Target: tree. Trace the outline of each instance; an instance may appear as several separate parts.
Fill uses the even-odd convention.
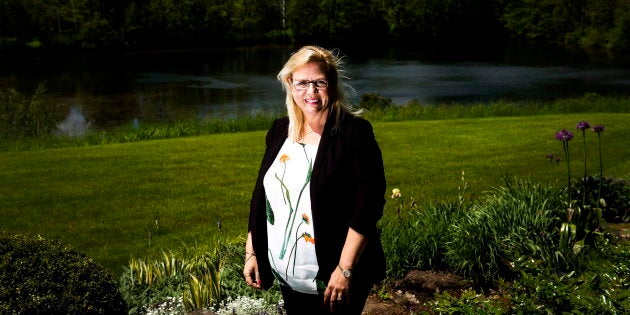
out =
[[[146,8],[147,24],[147,30],[151,39],[159,41],[165,40],[170,43],[185,42],[190,42],[198,39],[206,28],[203,17],[205,13],[204,7],[198,0],[150,0]]]
[[[230,39],[249,41],[260,41],[269,38],[274,31],[278,31],[282,28],[281,3],[276,0],[236,0],[232,2],[231,26]]]
[[[564,4],[564,0],[515,0],[507,3],[502,19],[506,28],[515,36],[521,36],[532,39],[553,40],[559,41],[563,40],[565,34],[572,30],[572,24],[571,17]]]
[[[340,0],[313,0],[299,1],[293,0],[286,3],[288,35],[296,42],[318,42],[337,43],[342,42],[349,44],[353,42],[371,40],[378,40],[378,36],[383,36],[386,32],[386,25],[381,17],[381,7],[378,1]]]

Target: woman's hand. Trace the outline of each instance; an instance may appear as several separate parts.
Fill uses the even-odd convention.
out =
[[[334,269],[332,273],[326,289],[324,293],[324,304],[330,304],[331,311],[334,309],[339,309],[345,304],[350,304],[350,294],[351,278],[344,275],[342,268],[347,269],[352,269],[360,256],[367,239],[361,234],[357,232],[352,228],[349,228],[345,243],[340,258],[338,267]]]
[[[351,283],[350,279],[345,277],[339,268],[335,268],[331,276],[326,289],[324,293],[324,304],[329,304],[331,311],[338,309],[344,304],[350,303],[349,298],[350,297],[349,292]]]
[[[250,286],[256,289],[262,289],[259,273],[257,258],[255,253],[253,249],[252,238],[251,232],[248,232],[245,249],[245,259],[243,272],[244,278],[248,286]]]
[[[246,252],[245,259],[243,274],[247,285],[252,287],[256,289],[262,289],[261,283],[259,277],[258,266],[257,262],[256,255],[253,253]]]

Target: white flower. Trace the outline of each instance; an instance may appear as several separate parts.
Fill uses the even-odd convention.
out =
[[[241,315],[268,314],[270,315],[275,314],[279,314],[277,305],[272,305],[265,302],[262,298],[258,299],[254,299],[250,297],[244,296],[240,296],[234,299],[229,298],[225,301],[217,311],[215,311],[217,315],[234,315],[232,314]]]

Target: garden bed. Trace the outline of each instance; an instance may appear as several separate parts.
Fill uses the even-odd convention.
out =
[[[379,292],[371,294],[368,299],[363,312],[364,315],[395,315],[425,313],[432,314],[432,309],[426,305],[435,300],[435,293],[447,293],[458,298],[464,291],[472,287],[472,283],[465,279],[452,273],[436,271],[410,270],[403,279],[390,281],[383,286],[384,289]],[[606,229],[611,233],[616,235],[625,242],[630,241],[630,223],[620,223],[616,224],[606,224]],[[493,292],[492,298],[497,299],[501,298],[497,292]]]
[[[449,292],[452,295],[458,296],[463,291],[470,287],[471,283],[456,275],[449,273],[434,271],[430,271],[412,270],[402,279],[394,281],[392,284],[388,285],[385,293],[377,293],[370,295],[364,309],[363,314],[372,315],[392,315],[417,313],[423,311],[427,312],[431,310],[424,305],[432,300],[435,293]]]

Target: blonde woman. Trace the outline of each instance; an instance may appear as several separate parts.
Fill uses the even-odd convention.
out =
[[[384,278],[385,262],[382,246],[377,231],[377,222],[381,218],[385,201],[385,179],[381,152],[369,122],[361,118],[348,102],[344,93],[340,58],[332,51],[316,46],[306,46],[293,53],[277,76],[286,93],[287,117],[276,120],[266,135],[266,147],[251,200],[244,269],[245,282],[253,288],[264,289],[271,287],[274,280],[279,282],[287,314],[361,314],[372,286]]]

